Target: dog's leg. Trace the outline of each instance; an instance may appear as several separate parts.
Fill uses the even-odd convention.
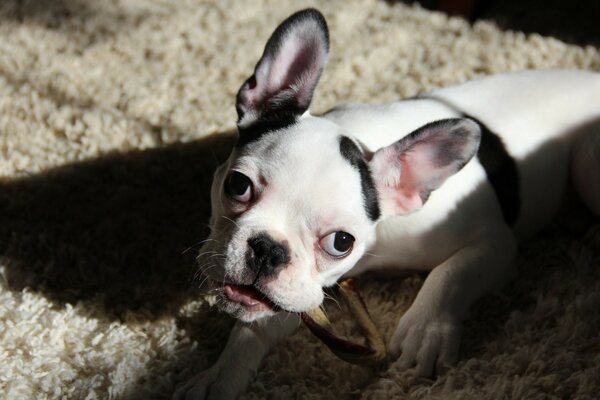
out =
[[[576,190],[585,204],[598,216],[600,216],[600,126],[595,126],[596,130],[587,133],[581,136],[575,141],[571,156],[571,172],[573,184]]]
[[[215,364],[210,368],[196,375],[176,391],[173,398],[177,400],[224,399],[234,399],[245,391],[265,356],[275,344],[292,333],[299,325],[299,319],[296,314],[281,314],[249,324],[237,322],[229,337],[227,344]]]
[[[472,303],[486,292],[498,285],[503,285],[512,277],[514,269],[513,261],[516,251],[516,240],[510,228],[499,221],[495,226],[486,226],[485,231],[475,236],[473,241],[431,271],[412,305],[400,321],[390,343],[390,351],[393,356],[401,355],[398,361],[400,367],[404,369],[415,367],[418,374],[424,376],[443,373],[457,362],[462,322]]]

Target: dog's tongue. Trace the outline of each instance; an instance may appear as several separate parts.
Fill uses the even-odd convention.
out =
[[[264,297],[261,293],[251,286],[245,286],[229,284],[224,285],[224,294],[229,300],[243,305],[249,308],[271,308],[270,301]]]

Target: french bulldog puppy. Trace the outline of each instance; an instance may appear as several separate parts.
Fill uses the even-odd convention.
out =
[[[570,180],[585,204],[600,216],[600,74],[581,71],[529,71],[488,77],[390,104],[376,105],[348,104],[316,117],[307,111],[328,56],[329,47],[327,23],[319,12],[311,8],[291,15],[274,31],[252,75],[242,85],[236,98],[239,137],[228,160],[216,170],[212,191],[211,235],[200,252],[201,270],[218,294],[218,307],[239,319],[218,362],[177,390],[175,399],[231,399],[244,392],[268,350],[298,326],[298,314],[319,306],[324,301],[323,288],[333,286],[341,277],[357,275],[367,271],[403,270],[429,273],[410,309],[400,319],[389,344],[391,356],[403,368],[413,368],[420,375],[442,374],[458,361],[462,321],[473,302],[485,293],[506,283],[513,275],[513,261],[519,241],[532,235],[555,215]]]

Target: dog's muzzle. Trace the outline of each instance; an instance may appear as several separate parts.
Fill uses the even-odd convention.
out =
[[[321,307],[299,314],[302,320],[309,330],[318,338],[338,357],[343,360],[357,365],[380,366],[387,362],[387,348],[383,338],[373,321],[362,298],[356,288],[353,279],[347,279],[340,282],[339,287],[339,293],[366,339],[367,345],[358,344],[336,334],[331,323]],[[251,285],[243,285],[225,284],[222,290],[224,295],[231,301],[241,304],[249,311],[258,311],[270,309],[274,311],[281,309]],[[205,300],[211,306],[216,303],[216,295],[214,290],[203,296]]]

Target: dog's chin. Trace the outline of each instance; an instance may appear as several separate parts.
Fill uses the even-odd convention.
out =
[[[266,296],[253,287],[248,285],[224,284],[219,297],[218,305],[221,310],[244,322],[250,322],[274,315],[281,309]]]

